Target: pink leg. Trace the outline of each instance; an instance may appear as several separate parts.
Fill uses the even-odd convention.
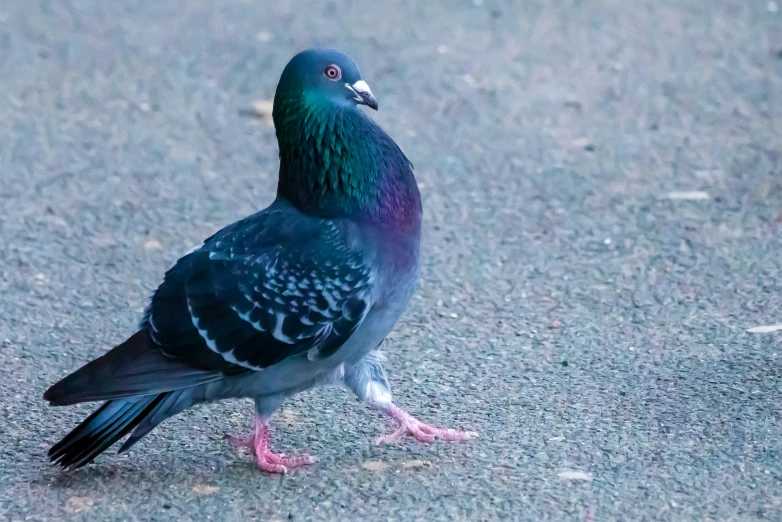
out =
[[[318,459],[308,455],[294,455],[289,456],[275,453],[268,447],[269,430],[267,417],[256,416],[254,433],[246,438],[241,437],[225,436],[233,447],[247,447],[256,457],[258,466],[262,471],[285,474],[291,468],[314,463]]]
[[[390,417],[397,423],[398,427],[393,433],[381,437],[376,440],[376,444],[387,444],[395,442],[406,435],[410,435],[420,442],[432,442],[437,438],[450,441],[461,441],[475,438],[479,435],[473,431],[464,431],[460,430],[435,428],[418,420],[408,413],[395,405],[387,407],[378,407],[378,409]]]

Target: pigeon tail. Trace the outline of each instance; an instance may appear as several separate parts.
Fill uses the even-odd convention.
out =
[[[180,390],[164,394],[163,398],[154,405],[135,428],[130,436],[121,447],[118,452],[123,453],[129,450],[138,441],[164,420],[177,414],[192,406],[197,402],[203,399],[203,395],[192,389]]]
[[[164,393],[156,395],[145,396],[133,399],[108,401],[99,408],[59,442],[49,450],[48,455],[51,462],[56,463],[66,468],[75,469],[87,464],[139,424],[162,402],[166,399],[169,394]]]

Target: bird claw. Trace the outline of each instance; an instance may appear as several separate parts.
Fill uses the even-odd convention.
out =
[[[415,440],[425,443],[430,443],[438,439],[449,441],[463,441],[478,437],[477,432],[443,428],[437,428],[420,421],[396,406],[393,406],[389,409],[383,411],[388,415],[394,419],[397,423],[398,427],[393,433],[382,436],[375,440],[377,445],[393,443],[408,435],[412,436]]]
[[[286,474],[290,469],[306,465],[312,464],[318,461],[316,457],[308,455],[289,455],[273,452],[268,446],[268,427],[264,424],[256,425],[256,429],[254,434],[248,437],[240,437],[225,435],[224,437],[234,449],[246,448],[256,457],[257,465],[261,470],[269,473]],[[256,423],[263,423],[263,420],[257,420]]]
[[[264,453],[256,454],[257,464],[262,471],[273,473],[286,474],[292,468],[298,467],[315,463],[319,459],[309,455],[293,455],[287,456],[284,454],[278,454],[266,449]]]

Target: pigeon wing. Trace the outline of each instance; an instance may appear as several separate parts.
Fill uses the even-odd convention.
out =
[[[195,367],[232,374],[263,369],[294,355],[309,351],[310,357],[327,357],[339,349],[364,319],[372,304],[372,292],[375,276],[361,243],[348,227],[340,226],[332,221],[303,216],[289,206],[280,210],[260,213],[236,223],[207,240],[202,247],[182,258],[167,274],[163,284],[156,292],[145,317],[153,340],[165,354]]]

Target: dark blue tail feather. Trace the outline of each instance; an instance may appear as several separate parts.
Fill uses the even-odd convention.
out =
[[[132,430],[150,414],[169,394],[163,393],[156,395],[148,395],[132,399],[116,400],[106,402],[65,437],[47,452],[51,462],[72,469],[82,467],[108,448]]]

